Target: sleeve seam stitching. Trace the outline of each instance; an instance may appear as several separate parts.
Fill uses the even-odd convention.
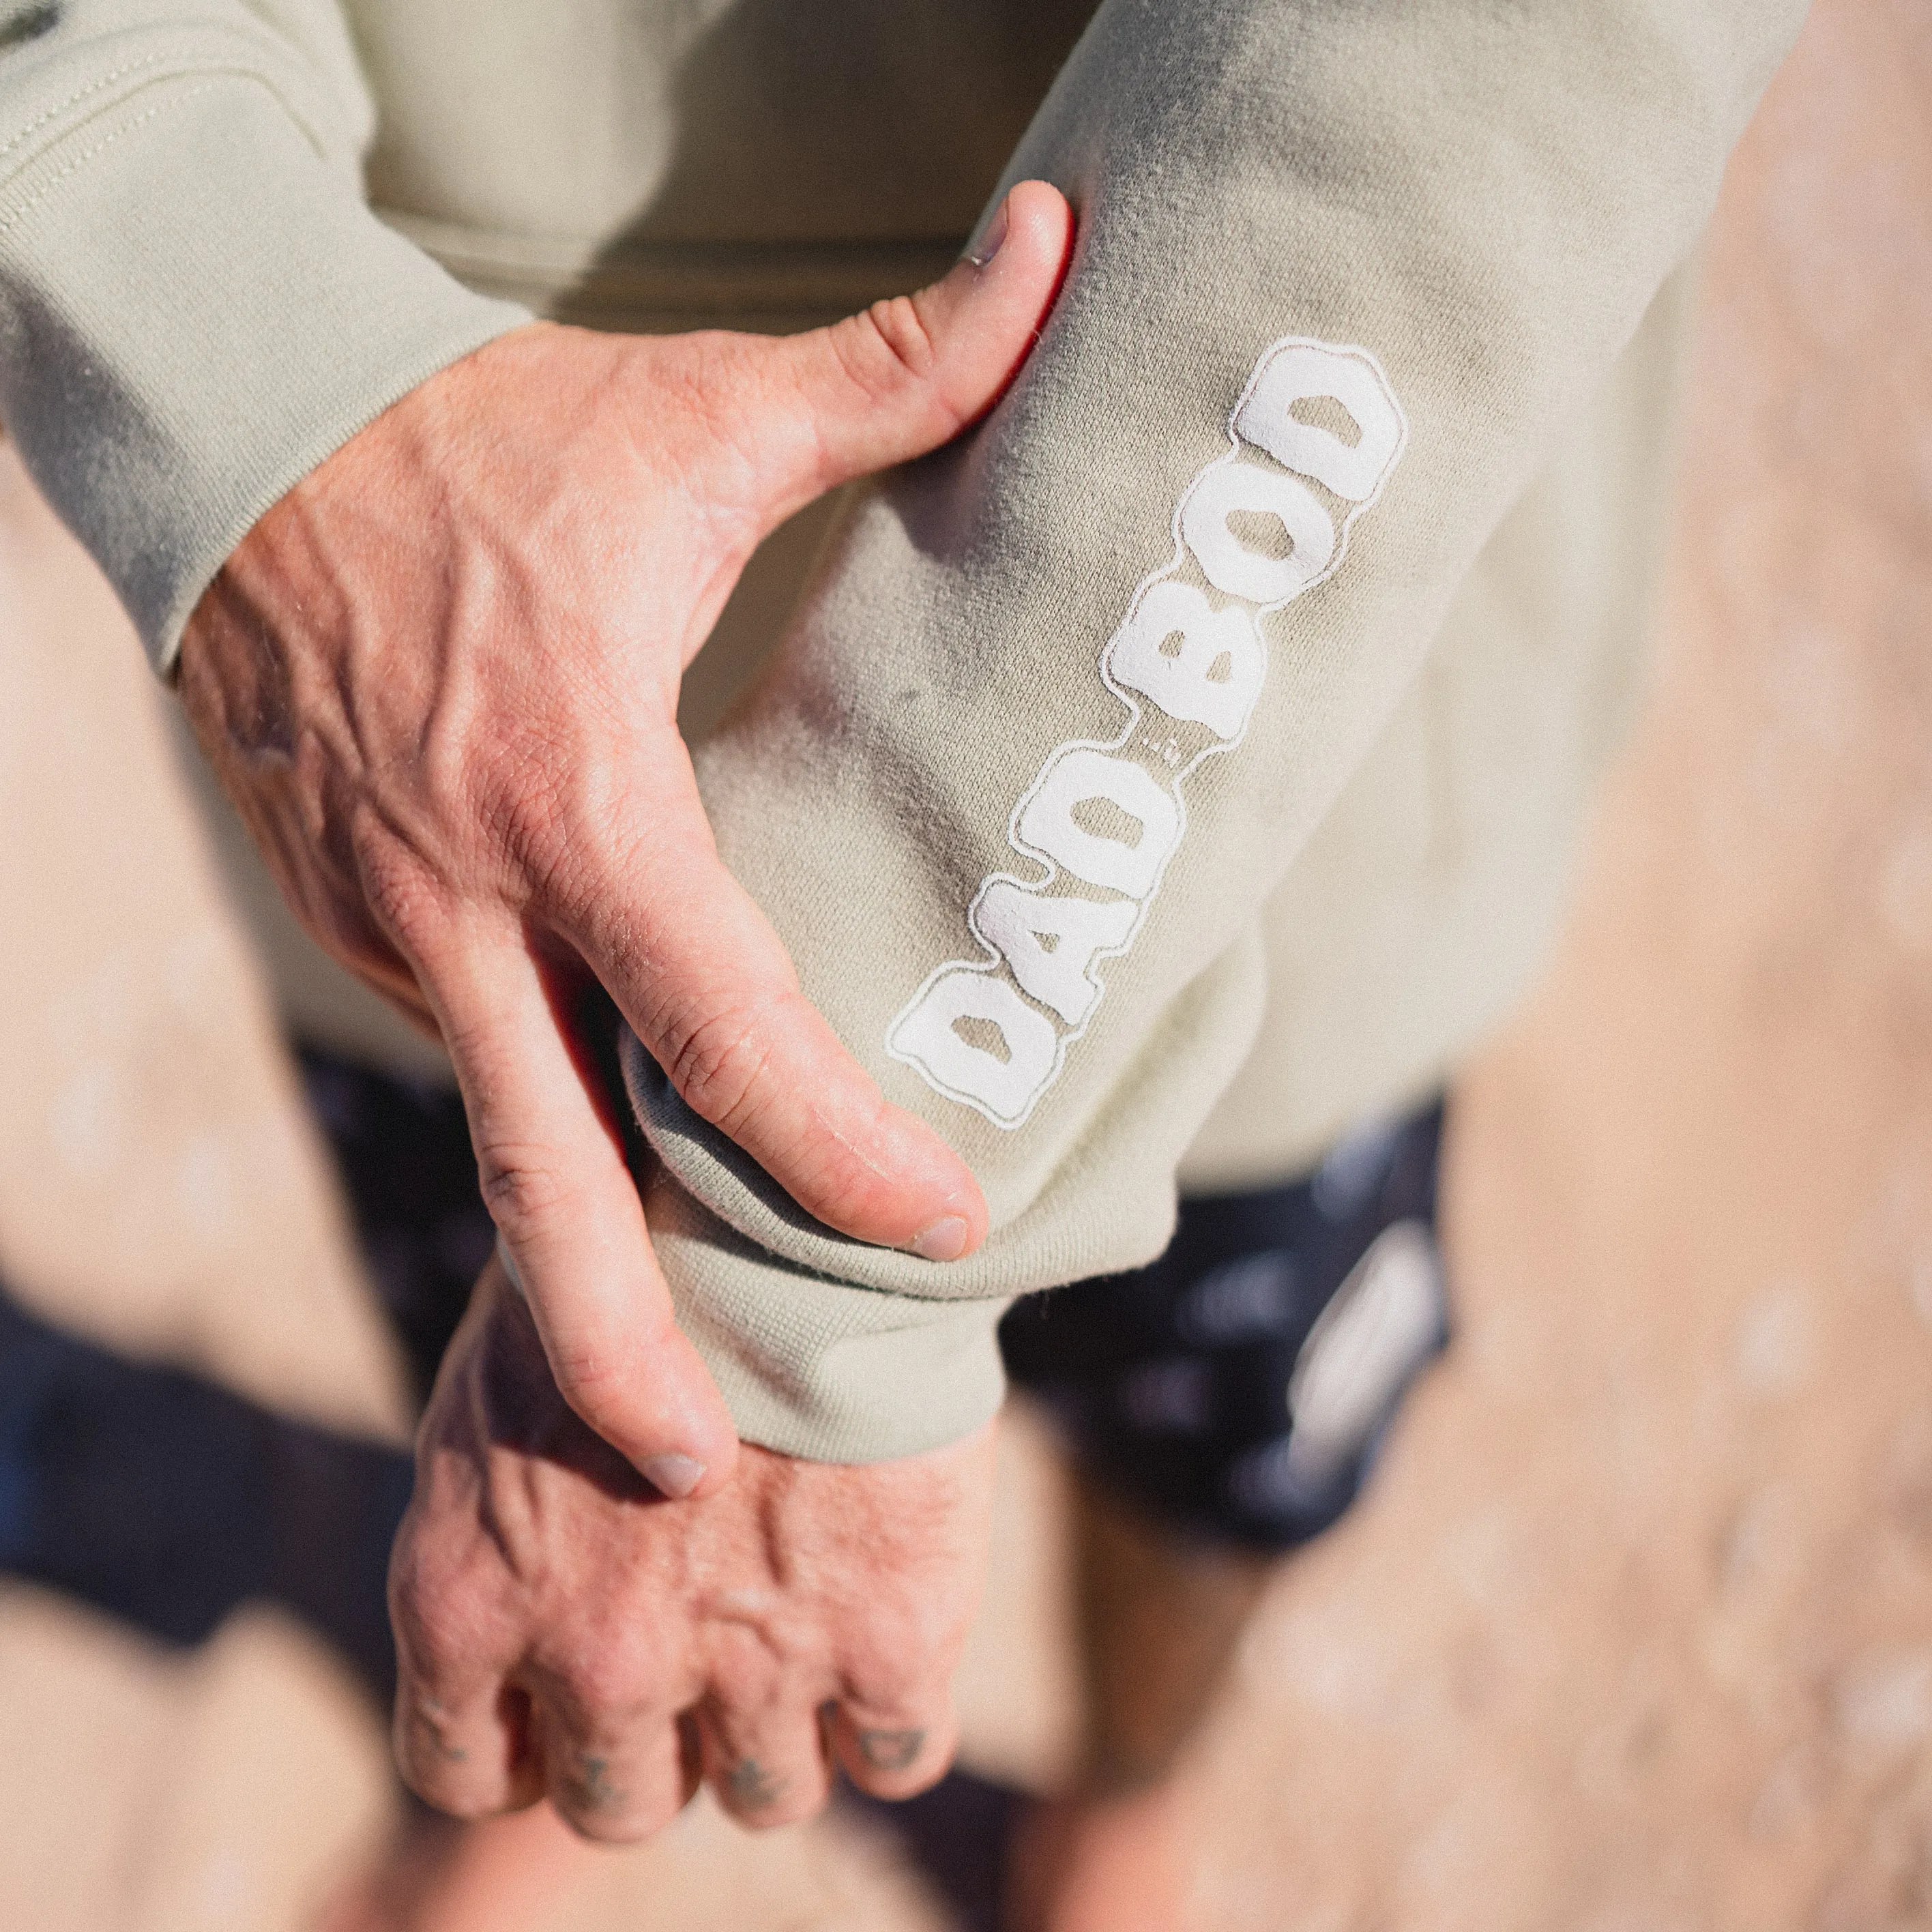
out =
[[[257,22],[253,31],[222,25],[198,36],[191,51],[172,46],[120,62],[14,130],[0,145],[0,177],[14,176],[70,139],[77,129],[56,130],[52,139],[23,160],[16,152],[77,106],[89,103],[122,81],[134,80],[120,97],[123,102],[152,87],[202,75],[256,83],[268,92],[318,155],[328,159],[339,133],[326,107],[319,116],[311,88],[303,85],[304,70],[291,70],[286,50]],[[78,127],[113,110],[117,103],[110,99],[80,118]]]
[[[129,75],[155,65],[165,57],[156,53],[111,70],[46,110],[20,128],[0,145],[0,158],[8,155],[39,130],[82,101]]]
[[[212,80],[173,94],[134,118],[121,123],[92,145],[65,162],[27,198],[0,208],[0,236],[6,235],[65,182],[104,151],[124,136],[171,109],[214,90],[221,82]]]

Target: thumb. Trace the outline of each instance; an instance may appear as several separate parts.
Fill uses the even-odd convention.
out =
[[[976,248],[940,281],[914,294],[882,301],[834,326],[771,342],[766,376],[780,400],[788,394],[808,434],[782,446],[796,452],[796,472],[767,476],[774,523],[826,489],[925,453],[950,440],[990,408],[1018,370],[1038,336],[1064,274],[1073,238],[1073,214],[1062,194],[1048,183],[1033,180],[1014,187],[994,213]]]

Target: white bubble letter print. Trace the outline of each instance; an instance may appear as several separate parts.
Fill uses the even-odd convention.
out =
[[[1288,344],[1264,360],[1236,414],[1234,428],[1239,439],[1265,452],[1287,469],[1312,478],[1349,502],[1359,506],[1374,499],[1406,441],[1406,424],[1378,364],[1363,352],[1342,351],[1306,343]],[[1296,405],[1327,400],[1339,404],[1354,423],[1356,439],[1352,446],[1334,433],[1294,416]]]
[[[1204,592],[1186,582],[1170,580],[1156,583],[1140,598],[1108,647],[1103,665],[1114,681],[1148,698],[1170,716],[1207,725],[1225,741],[1240,737],[1261,688],[1265,670],[1265,653],[1251,616],[1240,604],[1214,610]],[[1170,640],[1178,640],[1177,650],[1168,650]]]
[[[941,970],[893,1026],[894,1051],[928,1070],[928,1077],[943,1091],[966,1100],[1000,1125],[1016,1124],[1028,1114],[1040,1088],[1051,1078],[1060,1047],[1052,1022],[1027,1002],[1002,978],[982,968],[962,965]]]
[[[1070,1024],[1078,1025],[1100,997],[1101,988],[1089,970],[1097,956],[1124,947],[1138,917],[1138,908],[1131,899],[1096,901],[1038,892],[1003,877],[988,880],[976,904],[976,927],[1000,952],[1023,991],[1054,1010]]]
[[[1362,348],[1288,338],[1262,354],[1228,421],[1231,448],[1200,470],[1180,499],[1174,558],[1142,581],[1100,656],[1100,677],[1128,714],[1117,739],[1056,746],[1011,815],[1007,838],[1019,858],[1045,868],[1036,879],[996,872],[983,880],[965,917],[986,957],[946,962],[933,972],[887,1029],[886,1051],[941,1093],[1009,1130],[1026,1121],[1102,1001],[1100,962],[1129,951],[1186,828],[1184,782],[1204,758],[1235,748],[1245,734],[1265,677],[1268,658],[1258,619],[1284,608],[1341,568],[1354,517],[1374,504],[1406,446],[1408,426],[1377,358]],[[1213,735],[1184,762],[1148,748],[1190,725]],[[1062,872],[1114,897],[1096,899],[1048,890]],[[1188,580],[1192,566],[1226,603]]]
[[[1137,900],[1150,893],[1180,834],[1180,805],[1172,794],[1138,763],[1087,746],[1063,746],[1054,754],[1016,815],[1017,842],[1089,884],[1114,889]],[[1080,824],[1075,814],[1098,806],[1133,820],[1133,834],[1128,838]]]
[[[1197,478],[1182,502],[1182,533],[1210,583],[1229,595],[1264,606],[1281,604],[1298,596],[1326,574],[1335,553],[1336,533],[1326,512],[1305,484],[1292,476],[1250,464],[1236,464],[1213,466]],[[1228,519],[1238,514],[1263,523],[1276,522],[1289,540],[1287,554],[1279,556],[1250,544],[1231,526]]]

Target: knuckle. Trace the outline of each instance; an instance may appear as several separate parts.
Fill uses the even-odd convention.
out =
[[[945,1687],[928,1684],[904,1689],[889,1684],[868,1687],[889,1694],[863,1697],[850,1691],[842,1703],[834,1734],[840,1739],[842,1758],[861,1787],[884,1796],[908,1796],[928,1787],[946,1773],[956,1747],[958,1727]]]
[[[818,1768],[779,1772],[754,1758],[746,1758],[724,1768],[713,1781],[721,1804],[740,1822],[754,1829],[772,1828],[802,1821],[816,1815],[826,1802],[830,1784]]]
[[[760,1154],[766,1166],[782,1172],[788,1189],[820,1219],[850,1232],[872,1233],[882,1220],[904,1213],[894,1174],[904,1171],[891,1141],[878,1130],[883,1095],[868,1113],[852,1105],[849,1086],[805,1118],[793,1112],[764,1120]],[[822,1078],[815,1090],[819,1096],[830,1096],[836,1071]],[[836,1132],[824,1131],[820,1122],[836,1119]],[[750,1118],[750,1106],[740,1108],[742,1118]]]
[[[406,1689],[398,1695],[394,1723],[394,1756],[399,1770],[412,1791],[440,1809],[461,1817],[482,1816],[500,1807],[494,1801],[502,1795],[489,1790],[488,1766],[473,1763],[470,1750],[457,1738],[446,1712],[436,1700]]]
[[[913,1620],[903,1615],[882,1613],[877,1610],[857,1616],[842,1649],[846,1700],[853,1708],[880,1716],[896,1713],[928,1713],[946,1704],[945,1659]]]
[[[459,1598],[448,1593],[416,1591],[392,1592],[392,1613],[398,1650],[413,1676],[422,1681],[426,1696],[459,1674],[465,1656],[473,1654],[476,1636],[473,1619],[465,1613]]]
[[[561,1700],[579,1730],[602,1733],[621,1727],[646,1705],[645,1686],[633,1661],[626,1655],[607,1656],[597,1647],[586,1646],[557,1664],[556,1675],[562,1691]]]
[[[908,380],[921,383],[929,378],[938,362],[938,346],[914,298],[907,295],[877,301],[864,312],[862,321],[874,351],[868,359],[876,373],[864,385],[872,390],[894,386]]]
[[[601,1602],[580,1601],[549,1631],[536,1664],[551,1721],[579,1751],[602,1751],[611,1741],[635,1737],[669,1700],[665,1656],[645,1620],[634,1616],[635,1596],[622,1590]]]
[[[580,1837],[601,1844],[634,1844],[648,1838],[670,1821],[682,1806],[679,1793],[668,1790],[635,1792],[611,1757],[596,1750],[570,1750],[553,1767],[548,1781],[548,1792],[556,1810]]]
[[[578,1335],[550,1346],[547,1356],[556,1388],[573,1412],[595,1432],[608,1441],[615,1442],[634,1416],[643,1365],[638,1346],[625,1340]]]
[[[410,1669],[433,1678],[458,1654],[464,1637],[458,1594],[422,1559],[399,1545],[391,1568],[388,1598],[397,1640]]]
[[[502,1574],[482,1556],[478,1543],[454,1552],[418,1532],[399,1540],[392,1557],[388,1582],[388,1606],[405,1684],[413,1695],[434,1700],[452,1682],[475,1682],[488,1658],[500,1656],[514,1639],[518,1612],[514,1600],[504,1594]]]
[[[770,1054],[764,1037],[771,1001],[760,1000],[732,1003],[674,1022],[668,1045],[665,1071],[680,1094],[700,1116],[731,1133],[742,1125],[758,1106]]]
[[[928,1755],[928,1732],[923,1725],[886,1723],[873,1724],[855,1724],[853,1735],[858,1755],[865,1768],[871,1774],[896,1776],[910,1771]]]
[[[857,1721],[879,1725],[895,1724],[904,1726],[927,1723],[931,1713],[944,1705],[943,1687],[936,1685],[930,1673],[876,1652],[858,1661],[846,1674],[844,1702]]]
[[[478,1181],[482,1198],[497,1227],[513,1247],[568,1213],[577,1205],[581,1190],[555,1150],[538,1144],[486,1139],[478,1152]]]
[[[584,769],[556,758],[544,742],[545,734],[526,718],[506,725],[491,749],[487,775],[478,784],[478,826],[494,849],[528,867],[540,868],[559,860],[568,847],[571,811],[563,775]]]
[[[709,1778],[722,1805],[742,1822],[758,1828],[797,1822],[817,1814],[830,1789],[817,1706],[791,1681],[763,1687],[765,1695],[745,1696],[752,1688],[736,1682],[731,1706],[713,1706],[710,1715]]]
[[[638,837],[617,795],[618,761],[608,757],[592,755],[582,759],[568,792],[553,778],[540,790],[514,797],[496,815],[495,841],[536,903],[582,917],[594,917],[614,880],[626,876],[619,868],[628,858]]]
[[[374,922],[408,957],[418,959],[434,949],[434,934],[441,921],[440,896],[426,868],[379,821],[365,817],[353,825],[349,835],[356,877]]]

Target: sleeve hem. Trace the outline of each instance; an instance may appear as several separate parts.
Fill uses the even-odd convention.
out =
[[[863,1464],[917,1454],[959,1440],[992,1420],[1001,1406],[1006,1384],[996,1331],[1009,1300],[925,1302],[826,1279],[760,1250],[720,1222],[659,1167],[645,1195],[654,1243],[670,1281],[679,1323],[710,1370],[743,1440],[806,1460]]]

